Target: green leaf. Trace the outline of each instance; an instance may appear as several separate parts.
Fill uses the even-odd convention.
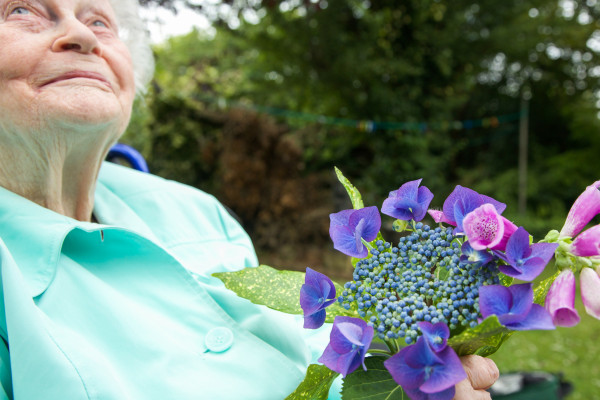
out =
[[[247,268],[233,272],[216,273],[212,275],[224,283],[226,288],[234,292],[239,296],[248,300],[255,304],[263,305],[281,312],[292,314],[303,314],[299,301],[300,289],[305,279],[305,273],[297,271],[278,270],[265,265],[261,265],[255,268]],[[359,317],[356,309],[345,310],[337,301],[326,309],[327,313],[326,322],[333,322],[335,316],[344,316]],[[335,282],[337,296],[343,292],[343,287]]]
[[[449,276],[449,271],[444,267],[438,266],[437,268],[436,266],[435,275],[437,280],[440,281],[446,281]]]
[[[307,373],[305,378],[296,389],[296,390],[285,398],[285,400],[327,400],[329,391],[332,384],[335,379],[339,374],[336,372],[332,371],[324,365],[312,364],[308,368]]]
[[[383,364],[386,359],[385,357],[374,356],[365,358],[366,372],[361,368],[350,374],[344,380],[342,390],[342,400],[401,400],[406,398],[402,389],[393,379]]]
[[[456,352],[460,356],[472,354],[483,356],[489,356],[498,350],[504,341],[511,336],[513,332],[499,323],[497,316],[492,315],[473,328],[469,328],[458,335],[450,338],[448,343]]]
[[[550,277],[545,279],[538,283],[534,289],[534,303],[538,304],[543,306],[545,301],[546,296],[552,284],[557,277],[561,273],[558,271]]]
[[[514,278],[506,275],[502,273],[499,273],[498,276],[502,285],[507,287],[513,284]]]
[[[364,207],[363,201],[360,192],[350,182],[342,173],[336,166],[335,171],[338,179],[342,184],[345,188],[348,193],[354,209],[360,209]]]

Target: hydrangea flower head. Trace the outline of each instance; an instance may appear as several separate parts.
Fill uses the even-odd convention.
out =
[[[523,227],[519,227],[511,236],[508,240],[506,246],[505,254],[503,258],[510,265],[503,265],[499,266],[500,271],[509,276],[525,281],[530,281],[536,278],[543,270],[553,256],[558,246],[558,243],[538,243],[530,245],[529,234]]]
[[[596,181],[596,182],[586,188],[586,189],[576,200],[570,210],[566,219],[565,223],[560,232],[560,237],[574,237],[590,222],[592,218],[600,212],[600,181]]]
[[[304,314],[304,328],[312,329],[316,329],[322,326],[326,317],[326,311],[324,309],[336,301],[336,290],[332,281],[325,275],[311,269],[307,267],[305,277],[305,282],[302,286],[300,292],[300,304]]]
[[[465,215],[462,222],[464,231],[472,248],[476,250],[493,249],[504,250],[508,239],[517,228],[513,223],[500,215],[495,207],[489,203],[485,203]]]
[[[555,326],[570,327],[577,325],[580,320],[579,314],[575,308],[574,304],[576,288],[574,272],[569,269],[564,269],[554,281],[551,286],[546,297],[545,303],[545,307],[551,315]]]
[[[589,315],[597,319],[600,319],[600,267],[594,269],[586,267],[582,269],[580,276],[580,288],[582,300],[586,311]]]
[[[523,284],[518,284],[507,287],[500,285],[495,285],[481,286],[479,289],[479,302],[481,315],[484,319],[492,315],[496,315],[500,323],[509,329],[516,330],[532,330],[536,329],[545,330],[555,329],[550,315],[547,310],[537,304],[533,304],[533,291],[531,282]]]
[[[450,346],[445,346],[442,350],[437,352],[432,349],[425,337],[421,336],[414,345],[407,346],[384,362],[384,365],[394,379],[403,389],[411,399],[425,399],[450,400],[454,397],[456,384],[467,377],[459,358]]]
[[[325,365],[330,369],[343,375],[344,377],[355,370],[361,365],[366,370],[364,363],[364,359],[371,342],[374,335],[374,329],[370,326],[362,319],[350,317],[336,316],[330,336],[330,341],[324,352],[318,361]]]
[[[458,185],[445,201],[443,207],[444,221],[456,227],[455,233],[463,233],[463,218],[472,211],[484,204],[492,204],[499,215],[506,209],[506,204],[500,202],[488,196],[482,195],[471,189]],[[435,220],[436,215],[432,215]],[[437,218],[441,220],[438,214]]]
[[[381,226],[381,218],[376,206],[372,206],[355,210],[353,209],[341,211],[330,215],[330,236],[334,244],[335,249],[347,255],[358,258],[363,258],[368,255],[368,251],[361,240],[369,242],[376,238]]]
[[[389,193],[389,197],[384,201],[381,210],[382,213],[401,220],[410,220],[421,221],[424,217],[431,202],[434,196],[426,186],[419,187],[421,179],[405,183],[398,189]]]

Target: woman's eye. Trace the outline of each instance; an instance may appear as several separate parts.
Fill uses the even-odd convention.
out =
[[[108,28],[107,24],[100,20],[95,20],[92,24],[92,26],[107,28]]]
[[[15,14],[22,15],[29,14],[30,12],[27,8],[23,7],[16,7],[9,13],[11,14]]]

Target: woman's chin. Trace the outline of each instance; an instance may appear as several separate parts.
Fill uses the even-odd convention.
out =
[[[37,105],[40,116],[45,119],[67,124],[99,125],[119,123],[125,125],[130,115],[130,109],[120,102],[118,98],[112,92],[84,86],[70,91],[61,91],[60,96],[44,96],[40,98]]]

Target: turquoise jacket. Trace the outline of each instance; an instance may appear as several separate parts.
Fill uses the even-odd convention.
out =
[[[101,170],[96,191],[94,213],[100,224],[80,222],[53,212],[0,187],[0,260],[1,264],[0,323],[0,398],[22,400],[37,399],[139,399],[282,400],[300,383],[308,365],[320,356],[328,340],[328,328],[312,331],[301,329],[301,319],[255,305],[227,290],[220,281],[210,276],[213,272],[230,271],[258,265],[249,237],[213,197],[193,188],[105,162]]]

